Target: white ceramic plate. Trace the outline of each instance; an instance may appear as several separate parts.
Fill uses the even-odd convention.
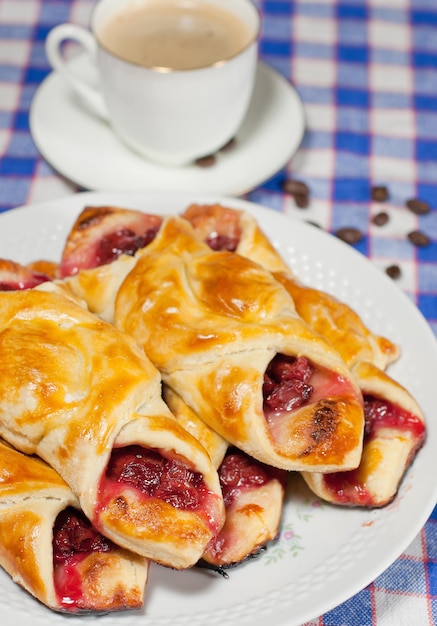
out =
[[[162,190],[217,194],[242,195],[271,177],[285,165],[300,145],[305,127],[303,105],[297,93],[290,83],[268,66],[260,62],[257,69],[254,92],[247,116],[237,136],[234,149],[219,153],[214,166],[205,169],[195,165],[179,168],[165,167],[154,164],[137,155],[118,140],[107,123],[91,114],[84,104],[55,71],[43,81],[32,102],[30,113],[30,130],[37,147],[46,160],[61,174],[85,190],[101,190],[158,191]],[[87,67],[83,62],[83,56],[79,55],[70,61],[73,71],[86,74]],[[90,72],[89,81],[95,80]]]
[[[296,626],[333,608],[370,583],[397,558],[417,535],[435,505],[437,492],[437,430],[435,426],[435,373],[437,369],[437,345],[429,327],[418,311],[391,280],[352,248],[312,226],[242,200],[182,195],[107,193],[87,193],[19,209],[0,215],[0,256],[26,262],[40,258],[59,259],[65,236],[79,211],[86,205],[111,204],[160,213],[180,212],[192,201],[222,202],[251,211],[298,275],[306,282],[330,292],[352,305],[375,332],[383,333],[401,345],[402,356],[389,372],[414,394],[428,418],[428,440],[408,472],[395,502],[382,510],[345,509],[322,503],[310,493],[297,476],[293,477],[286,502],[279,540],[260,556],[230,571],[228,579],[204,570],[176,572],[152,564],[144,608],[139,612],[108,615],[100,618],[100,626],[242,626],[264,626],[267,622],[279,626]],[[11,581],[7,575],[0,571],[0,614],[4,623],[17,626],[66,625],[66,618],[40,605]],[[73,617],[68,620],[69,626],[84,624],[83,618]]]

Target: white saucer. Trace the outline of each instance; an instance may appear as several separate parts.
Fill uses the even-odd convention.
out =
[[[59,173],[84,189],[115,191],[159,191],[163,190],[232,195],[242,195],[268,179],[283,167],[299,147],[305,128],[303,105],[296,91],[286,79],[261,62],[257,70],[255,89],[247,117],[237,136],[235,146],[227,152],[219,152],[215,165],[202,168],[195,165],[179,168],[169,168],[154,164],[133,153],[116,138],[106,123],[89,113],[85,106],[59,75],[55,71],[43,81],[32,102],[30,113],[31,134],[40,153]],[[83,56],[79,55],[70,61],[78,73],[82,72]]]

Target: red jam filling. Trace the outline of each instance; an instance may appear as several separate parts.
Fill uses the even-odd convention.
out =
[[[76,229],[85,233],[82,238],[77,238],[76,234],[66,243],[60,267],[60,272],[63,277],[76,275],[81,269],[90,269],[109,264],[124,254],[133,257],[138,250],[147,246],[154,240],[162,224],[162,217],[128,211],[127,216],[124,211],[118,216],[110,210],[93,212],[87,217],[83,215]],[[109,217],[110,223],[105,220]]]
[[[364,395],[364,409],[365,419],[364,442],[365,443],[378,436],[378,432],[382,429],[394,429],[410,433],[415,444],[410,454],[410,460],[414,457],[416,450],[422,445],[425,435],[425,426],[420,418],[388,401],[369,395]],[[359,468],[356,470],[326,474],[324,478],[325,486],[335,495],[338,502],[342,504],[360,504],[364,506],[372,506],[374,503],[371,495],[359,477]]]
[[[309,400],[314,389],[310,382],[313,372],[313,368],[309,360],[304,357],[288,357],[284,355],[278,354],[269,364],[264,376],[263,393],[265,411],[268,413],[282,411],[290,411],[301,407]]]
[[[239,238],[232,236],[224,235],[217,232],[213,232],[207,237],[206,242],[211,249],[215,251],[225,251],[234,252],[239,244]]]
[[[232,505],[236,504],[236,510],[239,510],[239,498],[244,494],[262,487],[274,479],[278,480],[285,490],[287,472],[259,462],[236,448],[229,448],[218,471],[221,488],[227,514],[227,521],[232,520]],[[211,542],[207,551],[217,560],[233,539],[232,521],[229,529],[226,524]]]
[[[253,459],[244,453],[236,449],[232,449],[226,455],[218,471],[225,507],[228,508],[240,495],[243,492],[260,487],[264,485],[275,478],[284,483],[285,477],[285,473],[272,467],[263,464]]]
[[[211,249],[215,251],[225,251],[234,252],[237,248],[240,242],[241,236],[241,230],[239,222],[240,218],[239,212],[233,209],[226,208],[220,205],[201,205],[191,204],[182,215],[183,218],[189,221],[200,236]]]
[[[18,279],[15,277],[4,279],[0,279],[0,291],[15,291],[20,290],[31,289],[42,283],[47,282],[51,280],[47,275],[37,272],[29,271],[26,276],[26,277],[22,279]]]
[[[423,439],[425,432],[425,426],[423,422],[420,418],[405,410],[385,400],[380,399],[370,395],[364,395],[365,431],[365,440],[375,435],[376,431],[382,428],[392,428],[405,431],[410,432],[414,439]]]
[[[95,267],[111,263],[123,254],[134,256],[138,250],[145,247],[154,240],[159,229],[159,226],[147,230],[143,234],[139,235],[129,228],[122,228],[103,237],[98,244],[96,250]]]
[[[352,397],[356,395],[351,385],[346,379],[332,371],[317,367],[308,359],[302,356],[297,357],[277,354],[269,364],[265,373],[263,386],[264,408],[264,413],[270,426],[277,422],[278,418],[287,416],[291,411],[296,410],[310,403],[316,403],[324,398],[348,395]]]
[[[140,446],[133,445],[127,447],[115,448],[112,453],[104,479],[101,491],[107,501],[100,502],[103,507],[123,492],[127,486],[132,488],[137,492],[137,496],[144,501],[152,498],[161,500],[178,509],[196,512],[203,517],[210,527],[214,529],[216,524],[213,513],[209,511],[213,499],[212,493],[206,485],[202,474],[192,470],[178,459],[165,456],[158,449],[146,449]]]
[[[95,530],[83,513],[69,506],[57,516],[53,531],[53,557],[55,590],[61,606],[66,609],[71,611],[88,609],[83,603],[82,582],[76,567],[92,552],[109,552],[115,548],[114,544]]]

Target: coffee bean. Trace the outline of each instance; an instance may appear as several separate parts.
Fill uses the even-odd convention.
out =
[[[309,189],[307,185],[302,181],[292,179],[288,179],[283,182],[282,187],[284,192],[294,196],[296,195],[309,196]]]
[[[215,155],[209,155],[196,159],[195,163],[197,166],[206,168],[215,165],[216,159]]]
[[[430,243],[430,238],[423,232],[419,230],[416,230],[409,233],[408,233],[407,237],[410,242],[414,245],[418,247],[425,247],[429,245]]]
[[[385,271],[389,277],[395,280],[401,277],[401,270],[399,266],[395,264],[388,266]]]
[[[283,182],[282,187],[284,192],[290,195],[294,198],[296,206],[299,208],[307,208],[309,205],[309,188],[303,181],[288,179]]]
[[[372,222],[377,226],[384,226],[389,220],[389,216],[387,212],[383,211],[380,212],[374,216]]]
[[[340,239],[347,243],[352,245],[357,243],[363,239],[364,235],[359,229],[351,227],[345,227],[337,230],[334,234]]]
[[[294,198],[296,206],[299,208],[307,208],[309,205],[309,196],[306,194],[294,194]]]
[[[430,210],[430,205],[426,202],[417,198],[413,198],[406,201],[406,207],[413,213],[417,215],[424,215],[429,213],[431,209]]]
[[[376,185],[378,186],[373,186],[371,190],[372,199],[377,202],[384,202],[388,200],[389,196],[388,190],[386,186],[382,185]]]

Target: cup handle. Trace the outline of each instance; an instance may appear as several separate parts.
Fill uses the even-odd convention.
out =
[[[61,46],[64,41],[71,40],[77,42],[85,49],[87,62],[94,71],[97,71],[96,61],[97,53],[97,44],[92,34],[86,29],[74,24],[62,24],[53,28],[49,33],[45,42],[45,48],[48,60],[53,69],[57,71],[83,99],[95,115],[102,118],[106,121],[108,120],[108,114],[107,109],[101,94],[98,89],[94,87],[81,76],[71,68],[62,55],[61,50]]]

